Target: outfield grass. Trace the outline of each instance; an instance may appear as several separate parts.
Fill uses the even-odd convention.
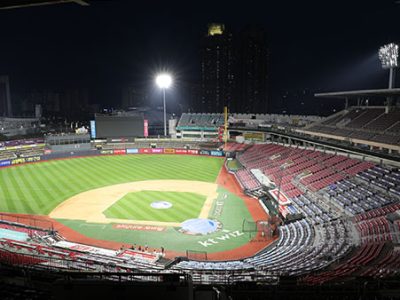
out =
[[[215,182],[224,159],[202,156],[164,155],[122,155],[120,156],[101,156],[49,161],[0,169],[0,212],[8,212],[46,215],[62,202],[76,194],[92,189],[115,184],[135,181],[165,179],[182,179]]]
[[[104,212],[105,217],[112,218],[134,220],[159,221],[164,222],[182,222],[189,219],[198,217],[206,199],[206,196],[193,193],[183,192],[142,191],[138,192],[129,193],[124,197],[115,203]],[[158,209],[151,207],[152,202],[166,201],[172,204],[172,207],[167,209]]]

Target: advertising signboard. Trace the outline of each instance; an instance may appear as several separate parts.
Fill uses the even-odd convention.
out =
[[[96,133],[95,120],[90,120],[90,132],[91,138],[94,138],[92,139],[96,138]]]
[[[148,121],[146,118],[144,121],[144,137],[148,137]]]

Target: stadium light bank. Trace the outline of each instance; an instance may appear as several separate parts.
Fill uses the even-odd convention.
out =
[[[390,71],[389,76],[389,89],[392,89],[395,81],[395,74],[394,69],[399,66],[398,65],[398,56],[399,46],[394,43],[390,43],[380,47],[378,54],[382,65],[382,68],[391,70]]]
[[[158,86],[158,87],[162,89],[163,94],[163,98],[164,118],[164,136],[167,136],[166,121],[166,107],[165,94],[165,90],[169,88],[171,86],[172,82],[172,77],[168,74],[164,73],[156,76],[156,83]]]

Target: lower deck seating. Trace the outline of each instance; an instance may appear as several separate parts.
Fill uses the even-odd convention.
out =
[[[372,262],[377,259],[381,252],[384,246],[384,243],[366,243],[359,249],[356,252],[349,260],[347,260],[333,269],[332,270],[313,275],[309,275],[304,278],[304,282],[308,284],[321,284],[328,281],[335,280],[340,280],[347,276],[349,276],[353,274],[359,270],[368,266]]]
[[[251,190],[249,191],[255,190],[261,188],[261,185],[259,181],[255,178],[253,174],[246,169],[240,169],[242,170],[238,170],[235,174],[235,176],[245,191],[246,190]]]
[[[394,276],[400,274],[400,247],[395,247],[394,249],[390,250],[388,254],[382,259],[373,267],[365,269],[360,275],[363,276],[369,276],[379,278]]]

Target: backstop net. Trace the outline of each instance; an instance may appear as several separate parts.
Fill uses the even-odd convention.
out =
[[[273,233],[270,222],[266,220],[256,220],[258,221],[244,219],[242,225],[242,232],[247,233],[248,233],[250,237],[268,238],[272,237]]]
[[[248,220],[244,219],[242,225],[242,231],[245,232],[249,232],[249,233],[253,232],[257,232],[257,222],[252,220]]]

